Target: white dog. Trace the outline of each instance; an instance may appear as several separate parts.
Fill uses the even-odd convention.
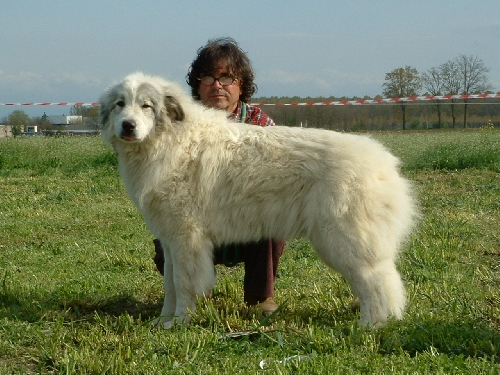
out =
[[[136,73],[106,91],[99,100],[103,139],[118,153],[119,169],[128,193],[143,216],[150,231],[161,240],[165,253],[164,279],[165,299],[159,322],[167,329],[175,322],[188,322],[190,311],[195,310],[197,297],[208,296],[215,282],[213,255],[214,246],[255,241],[265,238],[290,239],[301,237],[309,239],[320,258],[347,279],[360,302],[361,320],[364,325],[384,324],[388,316],[402,317],[405,305],[405,294],[402,282],[395,265],[401,243],[412,227],[415,209],[408,182],[398,174],[398,160],[375,141],[365,137],[317,129],[307,129],[279,126],[265,128],[234,123],[226,118],[226,112],[207,108],[196,102],[177,85],[159,78]]]

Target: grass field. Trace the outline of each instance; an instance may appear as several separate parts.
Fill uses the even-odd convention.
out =
[[[409,303],[405,318],[377,330],[364,329],[357,324],[358,312],[347,309],[352,297],[348,285],[340,276],[327,270],[314,254],[308,243],[300,240],[288,243],[280,265],[276,299],[284,308],[276,315],[265,319],[244,305],[242,298],[242,267],[217,268],[218,281],[211,300],[200,302],[191,324],[167,331],[151,329],[151,321],[160,311],[162,303],[162,279],[154,269],[152,237],[124,191],[116,166],[116,158],[99,138],[34,138],[0,139],[0,374],[260,374],[302,373],[307,374],[500,374],[500,131],[486,130],[473,132],[379,133],[373,135],[403,160],[403,173],[414,182],[422,212],[421,221],[405,247],[398,265],[406,284]],[[254,331],[251,335],[234,338],[225,335],[241,331]],[[266,358],[264,370],[258,364]]]

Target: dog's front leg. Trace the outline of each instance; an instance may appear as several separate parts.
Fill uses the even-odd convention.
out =
[[[215,271],[212,258],[213,245],[209,242],[200,240],[196,241],[185,241],[182,246],[171,246],[171,254],[173,274],[173,283],[175,290],[175,301],[176,305],[173,319],[168,319],[168,317],[162,317],[162,321],[164,328],[169,328],[175,323],[188,323],[190,318],[189,313],[195,310],[198,297],[203,298],[209,295],[215,282]],[[192,246],[185,246],[186,242]]]
[[[175,315],[176,301],[176,295],[173,278],[173,266],[172,259],[169,247],[162,241],[162,245],[164,256],[164,303],[162,309],[160,318],[155,321],[155,325],[162,324],[166,329],[171,327],[165,327],[165,322],[172,321]]]

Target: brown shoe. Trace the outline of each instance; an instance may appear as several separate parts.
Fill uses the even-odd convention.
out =
[[[266,316],[270,315],[275,311],[278,309],[279,305],[275,303],[271,297],[270,297],[265,300],[257,305],[263,315]]]

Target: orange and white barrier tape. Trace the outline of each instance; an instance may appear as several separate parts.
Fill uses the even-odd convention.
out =
[[[53,102],[55,103],[47,102],[44,102],[40,103],[0,103],[0,106],[68,106],[83,107],[81,106],[90,107],[95,107],[99,106],[99,104],[95,102],[94,103],[76,102]]]
[[[481,94],[447,95],[437,96],[431,95],[400,98],[390,98],[368,99],[349,100],[318,102],[290,103],[277,104],[267,103],[252,103],[252,105],[259,106],[328,106],[363,105],[367,105],[387,103],[392,104],[404,102],[433,101],[439,100],[466,99],[477,99],[500,98],[500,92],[495,94]]]
[[[388,103],[389,104],[394,104],[404,102],[432,101],[443,100],[485,99],[494,98],[500,98],[500,93],[492,94],[482,94],[443,95],[439,96],[432,95],[397,98],[362,99],[352,100],[331,101],[317,102],[289,103],[251,103],[255,106],[335,106],[358,105],[367,105]],[[95,102],[90,103],[80,102],[43,102],[41,103],[0,103],[0,106],[43,106],[57,106],[96,107],[100,105]]]

